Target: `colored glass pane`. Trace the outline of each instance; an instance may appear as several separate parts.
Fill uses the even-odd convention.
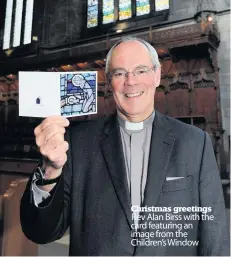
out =
[[[155,10],[158,11],[169,9],[169,0],[155,0]]]
[[[6,10],[5,19],[4,35],[3,40],[3,48],[4,50],[10,48],[10,38],[11,34],[12,18],[13,4],[13,0],[7,0]]]
[[[131,0],[120,0],[119,5],[119,20],[124,20],[130,18],[131,18],[132,14],[131,5]]]
[[[26,44],[32,43],[31,42],[32,30],[33,14],[34,4],[34,0],[27,0],[26,5],[26,11],[25,20],[24,35],[24,39],[23,43]]]
[[[87,28],[89,28],[94,27],[98,25],[98,0],[88,0],[88,9]]]
[[[22,20],[23,4],[23,0],[17,0],[16,5],[15,21],[14,26],[14,32],[13,47],[16,47],[20,45],[21,33]]]
[[[109,23],[114,22],[114,0],[103,0],[103,24],[105,24]]]
[[[97,76],[96,72],[92,71],[93,72],[82,72],[60,75],[60,95],[61,115],[66,116],[77,116],[85,114],[91,114],[96,113],[97,109],[97,105],[96,101],[97,97]]]
[[[150,7],[149,0],[136,0],[136,15],[139,16],[147,14],[151,13],[150,12]]]

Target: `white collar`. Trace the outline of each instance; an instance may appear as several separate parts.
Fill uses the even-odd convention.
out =
[[[127,130],[142,130],[144,126],[144,122],[143,121],[141,122],[136,122],[138,123],[127,121],[125,121],[124,125]]]
[[[145,127],[151,126],[153,122],[155,115],[155,111],[153,111],[151,115],[145,120],[140,122],[132,122],[124,120],[117,112],[117,118],[120,126],[127,130],[136,131],[141,130]]]

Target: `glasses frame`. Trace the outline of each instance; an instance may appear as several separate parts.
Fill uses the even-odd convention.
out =
[[[114,79],[119,80],[126,79],[128,78],[128,74],[131,73],[132,73],[134,77],[138,77],[140,75],[135,74],[136,69],[132,71],[131,72],[125,71],[125,75],[124,73],[125,76],[121,78],[118,78],[114,77]],[[156,66],[154,66],[150,68],[147,68],[147,73],[146,71],[145,75],[147,74],[152,70],[154,70],[155,72]],[[113,75],[113,73],[109,73],[108,79],[111,81],[113,78],[114,73]]]

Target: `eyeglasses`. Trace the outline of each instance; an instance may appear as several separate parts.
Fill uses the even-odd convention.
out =
[[[156,67],[155,66],[150,68],[146,67],[138,68],[130,72],[128,72],[124,70],[120,69],[116,70],[111,73],[110,74],[109,76],[111,79],[122,80],[127,78],[129,73],[131,73],[136,77],[143,77],[147,75],[151,70],[155,70]]]

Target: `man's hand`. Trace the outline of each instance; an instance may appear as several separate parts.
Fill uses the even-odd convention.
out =
[[[61,173],[63,167],[67,160],[67,155],[66,153],[69,147],[68,142],[64,141],[65,127],[68,127],[70,123],[65,117],[59,116],[50,116],[44,120],[41,124],[36,127],[34,131],[36,142],[40,152],[44,158],[43,165],[45,169],[45,179],[52,179],[58,177]]]

